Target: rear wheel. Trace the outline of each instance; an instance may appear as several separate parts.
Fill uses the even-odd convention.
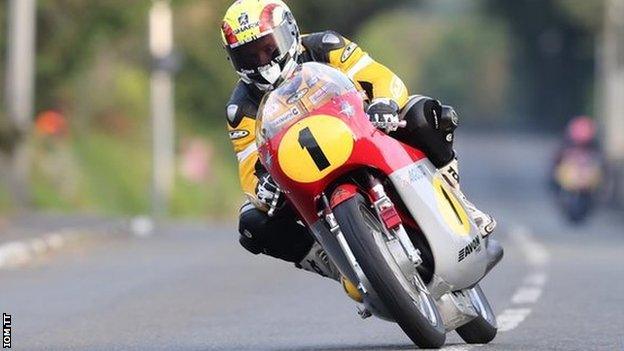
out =
[[[497,333],[497,327],[496,318],[492,309],[485,295],[478,284],[477,286],[469,290],[469,297],[480,315],[470,322],[456,329],[457,332],[466,343],[475,344],[484,344],[488,343],[494,339]]]
[[[357,194],[353,198],[338,205],[334,210],[335,216],[356,259],[373,288],[382,300],[386,308],[398,324],[416,345],[423,348],[440,348],[444,343],[446,338],[444,325],[434,300],[430,295],[425,285],[414,268],[414,276],[406,276],[395,259],[387,245],[387,239],[382,229],[382,225],[373,209],[361,195]]]
[[[561,201],[564,212],[568,220],[573,224],[579,224],[583,222],[589,214],[590,206],[590,199],[589,195],[579,192],[563,191],[561,195]]]

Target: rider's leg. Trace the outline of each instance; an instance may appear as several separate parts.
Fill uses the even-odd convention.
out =
[[[487,236],[493,232],[497,224],[496,220],[490,215],[480,210],[471,202],[467,198],[460,188],[459,165],[457,158],[453,158],[453,160],[446,165],[440,168],[439,169],[443,177],[449,185],[453,187],[466,205],[468,212],[474,220],[483,236]]]
[[[402,116],[407,122],[407,127],[393,132],[392,136],[404,142],[423,150],[431,161],[439,170],[442,176],[450,186],[454,188],[465,204],[469,213],[474,220],[483,235],[489,235],[494,229],[497,223],[492,216],[481,211],[468,200],[460,189],[458,162],[453,148],[454,132],[458,125],[458,116],[452,107],[442,106],[435,100],[422,96],[412,96],[402,111]]]
[[[324,251],[314,239],[305,226],[298,222],[292,209],[287,206],[271,217],[251,204],[247,203],[241,207],[239,222],[240,243],[243,247],[254,254],[264,254],[293,263],[299,268],[317,273],[331,278],[338,281],[340,277],[337,270]]]

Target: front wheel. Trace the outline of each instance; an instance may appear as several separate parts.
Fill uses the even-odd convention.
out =
[[[456,329],[457,332],[464,341],[470,344],[484,344],[488,343],[494,339],[497,333],[497,327],[496,318],[492,309],[485,295],[479,285],[477,285],[468,291],[468,293],[473,304],[479,314],[480,315],[468,323]]]
[[[382,225],[375,212],[360,193],[352,198],[338,205],[334,210],[335,217],[356,259],[373,288],[383,302],[386,308],[402,329],[415,344],[422,348],[440,348],[444,343],[446,338],[444,325],[434,300],[430,295],[415,269],[413,277],[406,277],[393,257],[387,245]]]

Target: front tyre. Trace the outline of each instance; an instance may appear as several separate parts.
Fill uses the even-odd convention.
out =
[[[485,295],[478,284],[474,288],[470,289],[468,293],[473,304],[479,314],[480,315],[468,323],[456,329],[457,332],[464,341],[470,344],[484,344],[488,343],[494,339],[497,333],[497,327],[496,318],[492,309]]]
[[[373,288],[382,300],[386,308],[402,329],[415,344],[422,348],[439,348],[444,344],[446,336],[443,321],[433,299],[429,294],[421,279],[417,277],[420,289],[410,282],[412,277],[407,277],[403,274],[387,246],[381,223],[369,204],[362,195],[358,194],[352,198],[338,205],[334,210],[335,217],[356,259]]]

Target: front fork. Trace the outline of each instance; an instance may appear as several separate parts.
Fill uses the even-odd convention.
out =
[[[358,290],[363,294],[367,294],[367,290],[362,282],[364,282],[366,278],[343,234],[334,215],[330,204],[325,194],[322,194],[322,200],[324,205],[323,214],[325,220],[328,225],[331,232],[335,237],[345,255],[350,266],[357,276],[359,282],[357,286]],[[341,272],[343,276],[347,276],[346,272]]]

